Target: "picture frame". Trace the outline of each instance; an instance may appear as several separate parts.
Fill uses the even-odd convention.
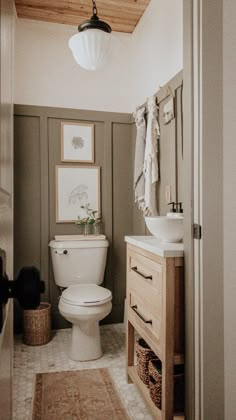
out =
[[[82,218],[87,217],[85,210],[81,209],[81,206],[89,203],[90,207],[98,212],[97,217],[100,217],[101,213],[100,194],[100,166],[75,166],[57,165],[56,168],[56,223],[72,223],[78,220],[78,217]]]
[[[94,163],[94,123],[77,122],[63,121],[61,123],[61,162],[67,162]]]

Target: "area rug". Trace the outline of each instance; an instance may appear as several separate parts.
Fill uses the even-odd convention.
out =
[[[109,372],[105,367],[101,369],[93,369],[77,371],[72,371],[49,373],[42,373],[36,374],[34,395],[32,409],[32,420],[75,420],[79,419],[84,420],[126,420],[130,419],[122,403]]]

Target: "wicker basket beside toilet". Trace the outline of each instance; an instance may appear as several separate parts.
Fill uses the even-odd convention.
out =
[[[161,361],[157,358],[149,361],[149,386],[150,396],[153,401],[158,408],[161,409],[162,391],[162,372]],[[176,365],[174,368],[174,411],[178,413],[184,411],[184,376],[183,365]]]
[[[156,358],[155,354],[145,341],[141,338],[140,338],[136,340],[136,345],[137,365],[137,372],[141,380],[148,386],[149,386],[149,367],[148,367],[150,359]]]
[[[24,310],[23,313],[23,340],[24,344],[35,346],[47,344],[51,339],[51,305],[48,303],[41,303],[36,309]]]

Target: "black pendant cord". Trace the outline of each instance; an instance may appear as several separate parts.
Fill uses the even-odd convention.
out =
[[[94,0],[92,0],[93,8],[93,15],[96,15],[97,17],[97,13],[98,13],[96,4]]]

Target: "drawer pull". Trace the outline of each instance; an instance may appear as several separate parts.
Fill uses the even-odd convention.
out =
[[[131,308],[139,317],[144,323],[148,324],[152,324],[152,320],[147,320],[138,312],[137,305],[133,305],[132,307],[131,305]]]
[[[152,280],[152,276],[150,275],[148,275],[148,276],[144,274],[139,271],[138,272],[137,266],[135,267],[131,267],[131,270],[143,277],[144,279],[148,279]]]

